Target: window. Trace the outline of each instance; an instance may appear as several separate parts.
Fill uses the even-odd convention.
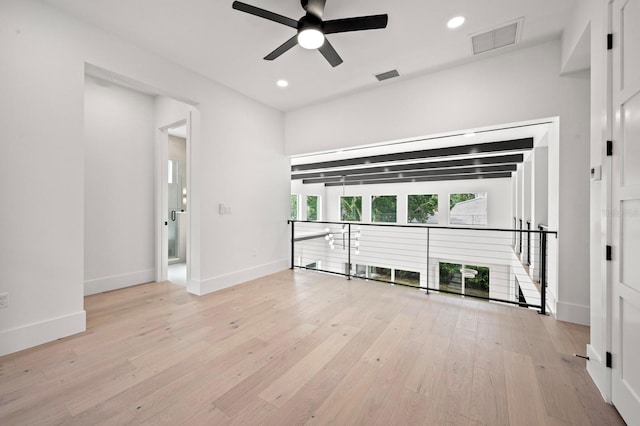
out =
[[[439,263],[439,289],[455,293],[484,297],[489,298],[489,267],[441,262]]]
[[[319,196],[306,196],[306,220],[315,221],[319,220]]]
[[[291,195],[290,200],[290,215],[292,220],[297,220],[298,218],[298,204],[299,196],[297,195]]]
[[[411,271],[399,270],[395,270],[395,277],[394,282],[418,287],[420,286],[420,273]]]
[[[438,195],[426,194],[421,194],[419,195],[408,195],[408,202],[407,223],[415,223],[438,224]]]
[[[387,268],[384,268],[372,266],[370,268],[369,278],[374,280],[391,281],[391,269]]]
[[[356,264],[356,268],[355,275],[356,277],[365,278],[367,277],[367,266],[365,265]]]
[[[373,196],[371,203],[371,222],[396,222],[397,197],[393,195],[391,196]]]
[[[357,222],[362,220],[362,196],[342,196],[340,200],[340,217],[342,221],[355,221]]]
[[[449,205],[450,209],[449,216],[449,223],[452,225],[466,225],[487,226],[487,192],[483,193],[464,193],[450,194],[449,199]]]

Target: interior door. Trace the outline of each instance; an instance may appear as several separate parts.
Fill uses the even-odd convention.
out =
[[[640,418],[640,188],[640,0],[614,0],[612,16],[614,44],[613,57],[613,90],[614,136],[612,167],[612,234],[611,239],[613,251],[612,264],[612,315],[612,401],[620,413],[629,424],[636,424]]]

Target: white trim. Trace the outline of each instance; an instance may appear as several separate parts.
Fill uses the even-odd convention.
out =
[[[84,281],[84,295],[86,296],[119,289],[129,287],[131,286],[155,281],[155,272],[153,268],[151,269],[111,276]]]
[[[597,353],[595,348],[591,345],[587,343],[586,351],[589,358],[586,367],[587,371],[606,402],[611,404],[611,369],[607,368],[601,356]]]
[[[290,264],[289,259],[285,259],[269,263],[223,275],[200,281],[190,280],[187,285],[187,291],[192,294],[199,295],[203,295],[217,291],[261,277],[275,273],[289,268]]]
[[[0,332],[0,356],[16,352],[42,344],[74,334],[86,331],[86,312],[83,310],[78,312],[60,317],[50,319]]]
[[[562,321],[588,326],[590,325],[590,306],[573,304],[565,302],[557,301],[556,304],[556,319]]]

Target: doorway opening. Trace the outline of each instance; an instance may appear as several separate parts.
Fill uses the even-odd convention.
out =
[[[168,215],[167,238],[168,280],[172,282],[186,287],[187,279],[187,224],[188,220],[187,199],[187,127],[185,123],[177,127],[168,128],[167,193],[167,211]]]
[[[160,250],[160,275],[157,281],[169,281],[175,284],[187,287],[189,276],[189,233],[190,227],[189,196],[189,121],[185,119],[159,129],[162,133],[161,144],[159,189],[161,194],[160,216],[162,217],[162,226]]]

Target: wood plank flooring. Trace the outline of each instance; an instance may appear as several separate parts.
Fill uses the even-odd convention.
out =
[[[168,283],[147,284],[85,298],[88,323],[87,332],[0,358],[0,425],[109,425],[144,424],[155,425],[232,425],[241,424],[290,425],[316,424],[409,425],[624,425],[614,408],[604,402],[586,372],[584,362],[570,354],[585,352],[589,328],[560,322],[530,310],[480,301],[419,292],[411,289],[305,271],[286,271],[201,297],[186,294],[185,288]]]

